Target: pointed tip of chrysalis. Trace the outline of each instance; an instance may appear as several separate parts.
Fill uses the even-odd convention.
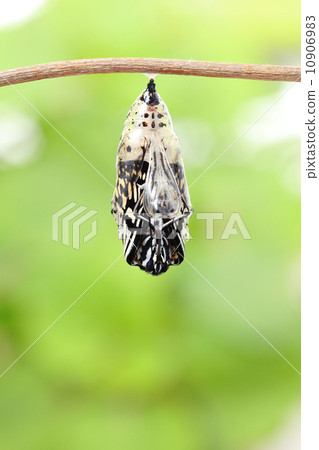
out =
[[[147,85],[147,87],[145,93],[145,101],[147,105],[154,106],[159,104],[160,103],[160,99],[158,95],[156,90],[156,86],[153,78],[152,77]]]
[[[151,92],[155,93],[156,91],[156,86],[153,78],[152,77],[147,85],[147,89],[150,93]]]

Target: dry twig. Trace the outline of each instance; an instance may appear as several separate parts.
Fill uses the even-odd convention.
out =
[[[234,78],[255,80],[276,81],[285,81],[296,82],[300,81],[301,75],[301,67],[287,66],[259,65],[243,64],[220,63],[204,61],[181,60],[165,59],[141,58],[100,58],[98,59],[88,59],[54,62],[19,68],[12,69],[0,72],[0,87],[12,84],[16,84],[51,78],[71,76],[84,74],[109,73],[139,73],[184,75],[225,78]]]

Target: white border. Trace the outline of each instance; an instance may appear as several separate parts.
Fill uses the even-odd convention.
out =
[[[310,86],[310,76],[305,74],[305,57],[306,51],[305,46],[306,16],[315,16],[316,30],[316,76],[318,80],[319,68],[319,23],[318,4],[313,0],[303,0],[302,4],[301,25],[301,51],[302,73],[301,141],[301,179],[302,201],[302,235],[301,239],[302,245],[301,257],[302,265],[301,275],[302,291],[302,429],[302,450],[319,449],[319,366],[318,362],[319,332],[319,239],[319,179],[308,179],[306,173],[307,163],[306,159],[308,151],[307,146],[307,130],[305,124],[307,117],[308,90]],[[314,82],[313,86],[316,90],[316,118],[319,123],[319,112],[318,83],[313,75]],[[318,128],[318,122],[316,128],[317,138],[316,170],[319,178]]]

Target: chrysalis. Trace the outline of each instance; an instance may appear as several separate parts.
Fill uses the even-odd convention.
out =
[[[167,271],[168,267],[172,265],[178,265],[184,260],[184,243],[188,237],[188,222],[193,210],[189,196],[179,142],[174,132],[170,116],[167,107],[156,91],[154,80],[152,78],[146,88],[134,103],[129,111],[120,142],[117,154],[117,180],[112,202],[112,214],[119,228],[119,236],[123,242],[126,261],[131,265],[137,265],[143,270],[153,275],[158,275]]]

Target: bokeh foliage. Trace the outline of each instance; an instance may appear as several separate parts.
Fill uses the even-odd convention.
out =
[[[277,429],[299,403],[299,377],[260,336],[186,263],[155,279],[127,265],[122,257],[72,308],[0,381],[0,414],[1,448],[7,450],[80,449],[228,450],[249,449]],[[42,134],[36,157],[25,164],[1,167],[0,175],[1,205],[0,240],[0,357],[1,372],[121,254],[122,248],[110,211],[111,187],[9,86],[0,90],[0,114],[15,110],[35,120]],[[58,60],[92,57],[131,56],[179,58],[267,64],[299,64],[299,2],[206,1],[118,2],[49,1],[36,17],[18,26],[0,30],[2,69]],[[298,170],[284,183],[289,168],[299,164],[298,138],[284,138],[279,142],[267,143],[257,152],[242,139],[189,191],[196,212],[240,212],[253,238],[249,242],[236,235],[227,240],[219,240],[226,222],[216,223],[215,240],[205,240],[205,222],[192,218],[189,226],[193,238],[186,246],[186,258],[298,368],[299,364],[299,243],[300,221]],[[126,113],[148,79],[138,73],[84,76],[31,83],[16,87],[109,181],[115,182],[115,156]],[[242,106],[261,97],[276,98],[288,85],[281,83],[171,76],[156,77],[159,92],[166,102],[185,148],[185,163],[189,184],[197,178],[238,136],[250,123],[243,123],[240,131],[236,125]],[[98,235],[78,251],[51,241],[51,214],[72,201],[98,211]]]

